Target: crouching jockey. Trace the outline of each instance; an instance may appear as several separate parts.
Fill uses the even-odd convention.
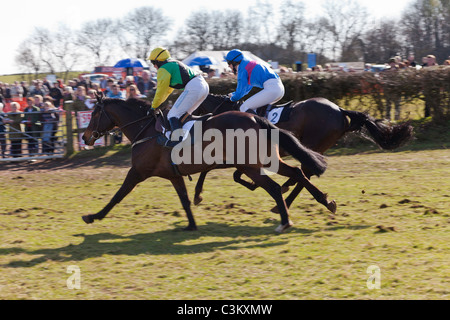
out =
[[[183,93],[181,94],[172,107],[167,116],[171,128],[172,134],[175,130],[183,128],[180,118],[185,114],[192,114],[208,96],[209,92],[209,87],[202,75],[196,74],[193,70],[177,60],[172,59],[168,50],[159,46],[153,50],[148,58],[157,70],[157,89],[152,104],[152,109],[158,108],[168,97],[172,93],[174,89],[184,89]],[[181,141],[182,137],[177,141],[172,141],[168,139],[164,142],[164,146],[172,148]]]
[[[269,68],[264,65],[246,58],[240,50],[234,49],[229,52],[225,57],[226,61],[235,74],[237,73],[237,90],[229,95],[231,100],[235,102],[240,100],[250,92],[253,87],[262,88],[262,90],[245,101],[240,107],[240,111],[245,112],[256,113],[256,109],[266,105],[275,103],[281,99],[284,96],[285,90],[279,75]]]

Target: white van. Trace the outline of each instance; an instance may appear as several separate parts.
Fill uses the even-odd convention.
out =
[[[109,78],[109,75],[105,74],[102,74],[96,73],[94,74],[88,74],[82,75],[83,78],[87,80],[89,80],[93,83],[97,83],[99,84],[100,82],[104,77]]]

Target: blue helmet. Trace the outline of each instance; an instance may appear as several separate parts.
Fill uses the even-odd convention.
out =
[[[225,57],[225,61],[226,59],[227,63],[238,62],[242,61],[243,57],[243,52],[237,49],[232,49],[234,50],[229,51],[227,55]]]

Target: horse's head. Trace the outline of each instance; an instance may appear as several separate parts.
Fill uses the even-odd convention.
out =
[[[146,121],[149,123],[156,118],[156,116],[149,103],[143,100],[130,98],[126,100],[118,99],[106,99],[101,95],[97,95],[97,102],[91,115],[91,120],[82,137],[87,146],[92,146],[97,139],[109,133],[116,126],[131,140],[136,138],[141,134]]]
[[[91,115],[91,118],[88,126],[83,134],[82,138],[86,145],[90,146],[94,145],[95,141],[106,134],[117,125],[115,123],[111,117],[105,109],[105,99],[102,92],[101,94],[96,94],[97,102]]]

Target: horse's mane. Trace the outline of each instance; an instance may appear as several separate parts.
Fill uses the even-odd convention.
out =
[[[210,93],[209,95],[214,97],[221,98],[222,98],[222,99],[227,97],[227,95],[220,94],[216,94]]]
[[[117,98],[108,98],[104,100],[105,105],[106,104],[114,104],[118,105],[122,108],[126,108],[132,112],[134,112],[141,116],[143,116],[147,115],[147,111],[151,109],[151,105],[148,101],[140,99],[132,98],[125,100]]]
[[[210,93],[203,102],[200,106],[194,113],[198,115],[201,114],[212,113],[216,114],[221,113],[226,111],[235,110],[239,107],[239,103],[233,102],[230,101],[227,95],[215,94]]]

